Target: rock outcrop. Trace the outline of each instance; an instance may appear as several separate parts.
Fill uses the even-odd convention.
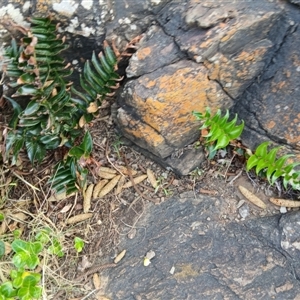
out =
[[[226,208],[225,200],[206,196],[199,196],[195,198],[183,197],[167,201],[148,210],[148,214],[143,216],[137,225],[137,234],[133,240],[124,240],[120,246],[127,250],[126,257],[122,263],[113,270],[109,271],[108,278],[103,278],[103,282],[108,282],[105,292],[110,298],[123,300],[140,299],[189,299],[193,300],[198,299],[298,299],[300,286],[299,279],[299,213],[295,212],[281,216],[267,217],[238,222],[219,219]],[[147,252],[152,250],[156,254],[148,267],[143,265],[143,260]]]
[[[127,79],[118,98],[119,110],[115,120],[120,132],[159,162],[181,174],[186,174],[197,165],[197,160],[202,156],[201,149],[195,150],[188,146],[199,137],[198,125],[192,114],[193,109],[203,112],[207,105],[213,110],[231,108],[232,113],[237,112],[246,125],[241,139],[244,144],[253,149],[263,140],[270,140],[275,144],[283,145],[286,150],[300,156],[300,134],[299,124],[300,108],[297,100],[300,96],[298,84],[300,75],[298,51],[300,44],[298,24],[300,20],[300,9],[296,0],[284,1],[209,1],[131,0],[114,2],[109,0],[97,1],[60,0],[31,2],[4,0],[0,12],[2,22],[0,26],[0,41],[10,34],[11,22],[26,26],[26,17],[32,15],[45,15],[51,12],[54,19],[61,22],[62,31],[69,36],[71,47],[69,54],[71,60],[80,61],[83,57],[88,58],[94,49],[99,51],[103,39],[114,40],[119,49],[136,36],[143,35],[136,52],[131,58],[126,73]],[[174,161],[178,153],[184,153],[183,158],[194,160],[194,163]],[[179,162],[190,167],[185,168],[177,166]]]

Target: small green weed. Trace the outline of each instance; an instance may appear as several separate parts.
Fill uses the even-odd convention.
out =
[[[3,235],[3,240],[0,241],[0,260],[6,257],[5,250],[6,252],[6,244],[9,245],[13,253],[10,264],[7,262],[0,262],[1,264],[14,265],[10,270],[9,277],[5,282],[0,285],[0,300],[26,300],[41,299],[42,293],[42,287],[41,285],[42,273],[35,271],[40,264],[41,257],[45,257],[45,250],[46,253],[60,257],[64,256],[63,248],[60,239],[52,232],[50,228],[46,227],[39,230],[37,234],[28,241],[26,241],[20,238],[21,233],[19,229],[13,232],[13,236]],[[1,213],[0,218],[1,222],[5,220],[5,216]],[[13,240],[10,244],[11,238]]]
[[[248,171],[254,168],[257,175],[265,175],[269,183],[273,185],[277,179],[281,178],[286,189],[290,185],[295,190],[300,190],[300,172],[295,169],[300,163],[296,163],[286,164],[287,160],[294,155],[286,155],[276,158],[278,151],[281,147],[274,148],[268,151],[269,142],[264,142],[259,145],[253,154],[250,150],[235,146],[234,153],[240,156],[244,156],[247,160],[246,169]],[[211,116],[210,108],[207,108],[205,114],[193,112],[197,119],[202,121],[203,123],[199,130],[206,131],[202,136],[208,153],[208,159],[212,159],[216,154],[217,150],[223,149],[231,143],[236,146],[237,142],[233,143],[242,133],[244,126],[244,121],[242,121],[240,125],[236,125],[237,121],[237,115],[230,121],[228,121],[229,115],[228,109],[223,117],[220,110],[213,116]]]
[[[85,244],[83,240],[81,238],[77,237],[75,237],[74,240],[74,247],[77,253],[80,253],[83,249]]]
[[[206,146],[209,147],[209,152],[212,153],[219,149],[225,148],[231,141],[236,139],[240,136],[242,132],[244,127],[244,121],[240,125],[236,125],[237,121],[237,115],[235,115],[235,118],[228,122],[229,114],[228,109],[223,117],[221,114],[220,108],[215,115],[211,117],[211,112],[209,108],[207,108],[205,114],[197,112],[193,112],[197,119],[202,121],[203,123],[200,130],[206,129],[208,131],[206,135],[204,135],[205,141]]]

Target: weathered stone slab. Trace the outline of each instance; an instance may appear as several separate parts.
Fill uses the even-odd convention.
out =
[[[122,107],[119,111],[117,119],[120,129],[124,135],[135,142],[140,146],[163,158],[168,156],[178,149],[181,148],[194,141],[199,134],[199,123],[195,122],[195,118],[192,114],[193,111],[204,111],[208,105],[214,113],[218,108],[229,108],[232,104],[232,100],[223,92],[218,83],[211,81],[207,78],[207,69],[203,66],[187,60],[183,60],[157,70],[149,74],[144,75],[135,80],[128,82],[125,86],[119,100]]]
[[[158,69],[173,63],[179,60],[183,55],[180,51],[178,47],[170,36],[167,36],[159,26],[152,26],[147,32],[141,41],[140,41],[138,50],[130,59],[128,68],[126,70],[126,74],[128,78],[141,76],[145,74],[150,73]]]
[[[189,32],[177,35],[176,39],[182,51],[187,51],[191,58],[198,62],[203,62],[209,70],[209,75],[210,79],[218,81],[229,95],[234,98],[240,95],[266,67],[270,61],[275,51],[279,48],[288,27],[284,14],[283,8],[271,3],[266,3],[263,5],[249,2],[237,2],[232,4],[220,1],[213,3],[210,1],[190,1],[188,10],[186,14],[186,21],[189,26],[200,27],[200,31],[194,29]]]
[[[137,225],[138,233],[134,240],[124,241],[121,246],[127,249],[127,253],[123,263],[110,272],[106,292],[113,299],[131,300],[136,299],[167,299],[192,299],[296,299],[299,294],[300,284],[293,270],[297,265],[296,261],[291,260],[281,245],[285,238],[281,233],[282,230],[286,234],[289,226],[293,227],[295,223],[300,221],[298,213],[291,220],[288,215],[282,217],[277,216],[237,223],[218,219],[224,208],[224,201],[217,198],[199,196],[196,200],[192,198],[174,199],[170,200],[158,206],[152,207],[146,217]],[[143,259],[146,253],[152,249],[157,254],[148,267],[143,266]],[[299,230],[294,229],[292,241],[300,238]],[[169,273],[174,266],[174,274]]]
[[[270,140],[277,144],[286,145],[286,151],[290,151],[298,155],[298,160],[300,157],[300,129],[299,125],[300,121],[300,108],[299,101],[296,100],[300,98],[299,82],[300,80],[300,58],[299,54],[300,40],[300,31],[299,27],[293,32],[289,33],[280,49],[265,73],[261,75],[258,81],[253,84],[239,100],[234,109],[245,121],[246,127],[242,138],[244,143],[253,149],[260,143],[266,140]],[[293,15],[295,24],[300,21],[298,16]]]

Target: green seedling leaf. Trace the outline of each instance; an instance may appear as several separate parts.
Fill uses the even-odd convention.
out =
[[[2,241],[0,241],[0,260],[2,256],[3,257],[5,254],[5,243]]]
[[[17,92],[13,95],[14,97],[21,96],[30,96],[35,95],[39,93],[39,89],[37,88],[33,85],[27,84],[29,85],[24,85],[19,88],[18,88]]]
[[[111,66],[115,66],[115,65],[117,62],[117,56],[116,58],[115,54],[112,49],[105,40],[104,43],[104,50],[105,56],[107,60],[107,61]]]
[[[37,242],[38,241],[45,245],[46,244],[50,241],[50,236],[49,236],[51,232],[51,229],[47,227],[42,229],[36,234],[35,238]]]
[[[63,248],[61,244],[58,239],[54,239],[53,244],[48,248],[48,252],[51,254],[53,254],[59,257],[63,257],[64,255]]]
[[[244,121],[241,122],[243,123],[235,127],[229,131],[225,132],[228,134],[230,140],[233,140],[238,138],[241,134],[244,128]]]
[[[71,148],[68,154],[71,156],[73,156],[77,159],[79,159],[83,156],[85,152],[84,149],[83,150],[80,146],[76,146],[72,148]]]
[[[15,230],[13,232],[14,239],[16,239],[20,238],[20,237],[22,233],[23,232],[19,229]]]
[[[93,51],[92,58],[92,63],[95,69],[99,75],[99,79],[100,77],[104,82],[108,81],[110,77],[108,73],[105,71],[104,70],[97,58],[94,52]]]
[[[40,297],[41,295],[42,290],[41,287],[36,286],[38,282],[36,279],[36,277],[30,274],[31,275],[26,276],[23,281],[22,286],[18,291],[17,295],[23,300],[36,299]]]
[[[83,249],[84,245],[84,241],[80,238],[79,237],[75,237],[74,240],[74,247],[79,254]]]
[[[215,150],[221,149],[225,147],[229,144],[230,140],[228,136],[224,135],[222,136],[221,136],[218,138],[217,143],[214,149]]]
[[[24,73],[26,74],[22,74],[18,79],[18,84],[30,84],[34,83],[35,79],[36,81],[36,76],[34,74]]]
[[[13,114],[9,123],[9,127],[15,129],[16,129],[18,121],[19,121],[19,116],[22,110],[21,106],[15,101],[12,99],[6,96],[4,96],[6,100],[7,99],[10,102],[13,107]]]
[[[0,222],[4,221],[5,217],[6,216],[2,213],[0,213]]]
[[[4,296],[5,298],[2,299],[7,299],[15,297],[17,295],[17,291],[14,288],[12,284],[12,282],[8,281],[4,283],[0,286],[0,295]]]
[[[230,111],[226,110],[226,114],[220,119],[219,125],[222,129],[226,123],[227,125],[227,121],[229,117],[229,112]]]
[[[26,266],[30,269],[34,269],[38,264],[39,263],[39,259],[37,255],[38,254],[42,251],[42,244],[39,242],[30,243],[19,239],[15,239],[11,246],[13,250],[16,254],[14,255],[12,260],[15,265],[17,268],[21,268]]]
[[[54,135],[45,135],[40,138],[40,142],[41,142],[45,145],[45,149],[51,150],[54,149],[58,148],[58,147],[60,144],[61,140],[58,136]]]
[[[27,106],[23,113],[23,116],[29,116],[34,114],[37,113],[40,108],[40,103],[36,102],[38,101],[32,100],[34,101],[30,101]]]
[[[102,66],[105,71],[109,74],[113,73],[114,71],[113,66],[111,66],[108,62],[106,58],[102,52],[101,51],[98,55],[99,58]]]
[[[92,137],[89,131],[87,131],[84,136],[83,141],[80,146],[81,146],[81,147],[84,151],[84,155],[85,157],[89,157],[92,151],[93,143]]]
[[[256,156],[259,157],[265,157],[267,154],[267,148],[270,143],[271,142],[266,141],[268,142],[265,142],[259,145],[256,150],[255,153]]]
[[[45,145],[42,144],[37,142],[38,141],[31,139],[33,140],[27,141],[25,142],[26,150],[27,150],[27,154],[32,164],[36,161],[41,162],[45,156],[46,152],[46,148]]]

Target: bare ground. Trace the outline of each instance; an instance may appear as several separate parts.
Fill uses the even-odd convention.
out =
[[[61,259],[43,251],[40,267],[43,275],[44,299],[105,299],[102,294],[95,290],[96,280],[92,281],[91,277],[104,269],[103,267],[90,271],[92,267],[112,264],[116,256],[121,252],[120,237],[134,238],[136,225],[150,205],[156,205],[177,196],[192,196],[197,197],[198,193],[216,196],[226,203],[226,208],[219,216],[220,220],[238,221],[247,218],[277,214],[280,210],[268,201],[271,196],[279,196],[297,199],[298,195],[290,191],[282,192],[281,184],[271,187],[266,181],[259,179],[251,173],[246,173],[243,167],[244,163],[242,159],[232,153],[219,152],[214,160],[205,162],[202,167],[194,171],[188,176],[180,178],[171,172],[164,169],[138,152],[123,144],[122,139],[117,135],[111,116],[108,102],[103,108],[98,118],[89,126],[94,142],[93,159],[100,165],[116,170],[117,175],[122,167],[129,168],[133,177],[146,174],[148,168],[154,172],[158,185],[156,190],[147,179],[135,186],[123,189],[118,195],[115,188],[104,197],[92,200],[90,212],[94,213],[89,220],[67,224],[70,218],[83,213],[83,197],[80,193],[57,201],[49,201],[53,192],[47,182],[50,176],[50,170],[61,156],[59,152],[50,152],[40,166],[31,166],[24,154],[20,156],[20,167],[14,167],[4,164],[0,167],[0,191],[1,195],[0,210],[6,217],[5,222],[0,223],[0,236],[8,240],[16,228],[22,230],[21,239],[31,239],[41,228],[50,227],[53,237],[57,237],[62,244],[65,255]],[[241,194],[238,188],[241,184],[267,204],[267,208],[263,210],[257,207]],[[6,281],[10,268],[9,253],[5,258],[6,263],[0,262],[0,280]],[[97,184],[101,179],[97,174],[97,165],[90,165],[89,184]],[[73,244],[74,237],[80,237],[86,242],[82,253],[76,253]],[[2,134],[5,129],[6,117],[2,115],[0,122]],[[124,182],[131,182],[130,176],[124,174]]]

